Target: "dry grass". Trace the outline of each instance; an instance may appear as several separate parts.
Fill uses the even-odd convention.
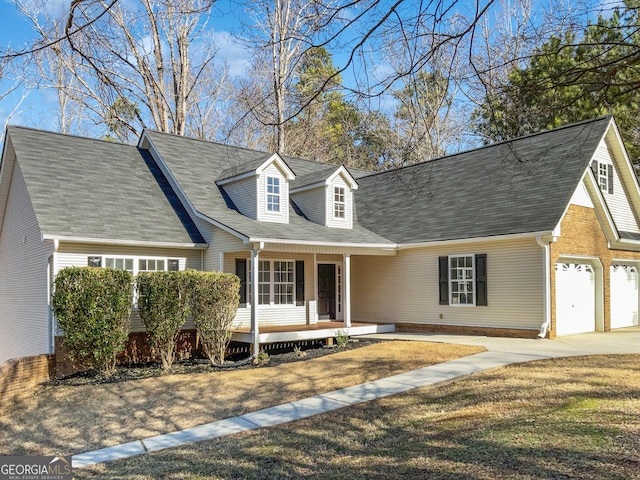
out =
[[[65,455],[89,451],[194,426],[307,397],[479,352],[483,348],[431,343],[385,342],[322,357],[298,362],[243,370],[167,376],[113,384],[48,387],[14,405],[0,418],[0,453],[16,455]]]
[[[611,355],[539,361],[492,370],[445,386],[427,387],[273,428],[264,429],[77,470],[76,478],[150,479],[155,478],[178,479],[285,479],[301,477],[343,479],[518,479],[640,479],[640,355],[615,356]]]

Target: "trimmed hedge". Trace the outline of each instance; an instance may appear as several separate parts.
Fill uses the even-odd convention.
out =
[[[191,303],[193,319],[205,353],[208,357],[212,364],[223,364],[225,352],[231,337],[230,327],[237,311],[239,300],[240,279],[236,275],[225,273],[215,272],[189,271]]]
[[[139,313],[148,333],[152,348],[160,355],[163,369],[170,370],[175,358],[180,327],[184,324],[189,313],[189,277],[182,271],[159,271],[157,272],[140,272],[136,278]]]
[[[107,376],[115,371],[116,357],[124,348],[129,334],[131,309],[132,275],[126,271],[89,267],[69,267],[61,270],[57,275],[55,281],[55,290],[52,301],[54,314],[65,335],[65,346],[71,359],[87,367],[95,369]]]

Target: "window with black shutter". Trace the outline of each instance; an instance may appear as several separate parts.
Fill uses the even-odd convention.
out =
[[[102,257],[100,256],[89,256],[88,259],[88,266],[93,267],[102,267]]]
[[[305,301],[304,294],[304,261],[295,261],[296,277],[295,289],[296,301],[296,306],[303,306]]]
[[[247,301],[247,281],[246,283],[247,271],[246,266],[247,262],[246,259],[235,259],[236,273],[240,280],[240,299],[239,301],[240,307],[246,307]]]
[[[439,305],[467,305],[488,306],[487,281],[487,254],[477,254],[475,255],[456,255],[439,257]]]
[[[477,254],[475,258],[476,292],[476,306],[488,306],[487,295],[487,273],[486,264],[487,254]]]
[[[448,257],[444,256],[439,258],[439,303],[442,305],[449,305],[448,280],[448,263]]]

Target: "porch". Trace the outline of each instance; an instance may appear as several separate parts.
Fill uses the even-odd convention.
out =
[[[296,341],[313,340],[330,338],[335,337],[338,331],[346,332],[350,336],[354,336],[377,333],[391,333],[395,331],[395,324],[352,323],[350,327],[346,327],[343,321],[322,321],[315,324],[288,325],[280,326],[260,326],[257,343],[263,344]],[[253,344],[254,340],[250,327],[233,329],[231,340],[239,342]]]

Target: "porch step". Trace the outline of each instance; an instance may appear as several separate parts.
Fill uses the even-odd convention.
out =
[[[360,323],[354,324],[350,327],[336,326],[336,322],[332,322],[327,328],[323,328],[321,324],[300,326],[296,325],[292,325],[290,331],[282,331],[285,327],[281,327],[276,331],[269,331],[265,328],[266,331],[259,333],[259,343],[263,344],[280,342],[322,339],[334,337],[340,332],[343,332],[350,336],[354,336],[378,333],[391,333],[395,332],[395,325],[391,324],[366,324]],[[239,342],[252,343],[252,337],[250,332],[242,331],[233,331],[231,340]]]

